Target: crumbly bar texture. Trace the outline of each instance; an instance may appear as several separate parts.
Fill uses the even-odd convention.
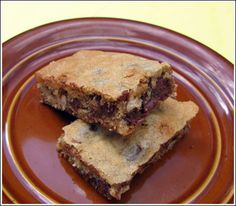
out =
[[[160,101],[164,100],[168,97],[175,94],[175,86],[172,74],[172,69],[170,65],[166,63],[161,63],[136,56],[128,54],[98,51],[79,51],[73,55],[53,62],[46,66],[36,73],[37,85],[41,92],[41,101],[60,110],[66,111],[88,123],[98,123],[111,131],[115,131],[123,136],[126,136],[134,131],[136,127],[142,123],[149,112],[151,110],[158,105]]]
[[[185,134],[189,126],[189,121],[198,113],[198,108],[192,101],[184,102],[179,102],[171,98],[168,98],[148,116],[139,128],[127,138],[123,138],[118,134],[104,129],[95,125],[90,125],[80,120],[78,120],[63,128],[64,133],[58,140],[57,148],[60,155],[68,160],[84,179],[88,181],[96,190],[108,199],[120,199],[123,192],[129,190],[131,181],[137,173],[142,173],[150,164],[159,159],[166,152],[171,149],[176,142]]]

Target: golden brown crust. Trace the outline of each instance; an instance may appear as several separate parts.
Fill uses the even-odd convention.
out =
[[[147,162],[142,165],[140,165],[138,169],[131,175],[130,174],[130,179],[124,182],[117,184],[111,185],[104,179],[102,177],[93,165],[89,165],[81,160],[81,158],[77,150],[71,145],[69,145],[62,140],[58,142],[57,148],[60,156],[66,159],[82,177],[94,187],[97,192],[98,192],[108,199],[116,199],[120,200],[122,194],[129,190],[131,181],[136,174],[141,173],[152,164],[158,160],[168,151],[173,147],[175,143],[181,139],[187,132],[189,126],[187,125],[173,137],[165,143],[161,145],[159,151],[156,152]],[[80,163],[78,167],[78,162]]]
[[[169,64],[165,63],[161,63],[136,56],[130,54],[109,52],[97,51],[85,51],[80,51],[71,56],[52,62],[36,73],[36,78],[38,82],[46,82],[54,87],[66,87],[69,89],[73,89],[85,93],[95,93],[104,96],[107,100],[116,101],[121,96],[123,92],[127,90],[134,96],[139,95],[142,91],[146,89],[146,82],[149,77],[159,77],[163,71],[164,72],[171,74],[172,70]]]

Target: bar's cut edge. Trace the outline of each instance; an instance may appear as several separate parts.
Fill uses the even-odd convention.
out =
[[[150,87],[144,95],[144,98],[143,96],[139,98],[140,102],[140,107],[135,107],[129,111],[127,109],[129,104],[129,96],[125,96],[121,99],[115,102],[106,102],[102,95],[98,96],[95,94],[86,95],[81,93],[80,96],[73,97],[66,88],[53,88],[49,89],[46,82],[38,82],[38,86],[41,92],[41,102],[42,102],[60,110],[65,111],[78,118],[79,118],[88,123],[98,123],[111,131],[115,131],[123,136],[127,136],[133,132],[137,126],[141,124],[144,120],[147,115],[156,107],[158,107],[159,102],[164,100],[175,93],[175,86],[173,78],[162,78],[156,81],[161,81],[163,85],[167,85],[165,88],[159,87],[155,88],[164,91],[166,92],[158,91],[156,96],[151,96],[156,92],[154,88]],[[123,98],[128,98],[127,101]],[[149,97],[145,97],[149,95]]]

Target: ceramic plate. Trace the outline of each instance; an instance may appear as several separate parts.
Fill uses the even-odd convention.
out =
[[[39,93],[36,87],[34,76],[35,71],[51,61],[70,55],[79,50],[83,49],[125,52],[156,60],[169,62],[174,68],[174,74],[178,87],[178,100],[192,100],[199,106],[200,110],[197,117],[193,119],[190,132],[160,161],[153,165],[142,174],[135,177],[130,190],[124,195],[119,203],[225,203],[233,199],[233,171],[234,155],[233,120],[233,91],[234,87],[233,74],[233,65],[221,56],[205,46],[187,37],[167,29],[143,23],[127,20],[103,18],[87,18],[63,21],[45,25],[23,33],[11,39],[3,44],[3,119],[2,130],[3,190],[5,202],[24,203],[110,203],[115,201],[108,201],[101,196],[78,175],[67,162],[59,158],[56,149],[56,142],[62,131],[62,127],[74,119],[70,116],[39,103]]]

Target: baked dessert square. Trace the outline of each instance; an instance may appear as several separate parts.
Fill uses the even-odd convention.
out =
[[[41,98],[43,102],[57,109],[65,111],[88,123],[98,123],[111,131],[115,131],[123,136],[126,136],[134,131],[136,127],[142,123],[147,115],[153,108],[157,106],[160,101],[164,100],[171,95],[175,95],[175,86],[172,74],[172,69],[170,65],[166,63],[161,63],[129,54],[109,52],[97,51],[80,51],[71,56],[52,62],[36,73],[36,78],[38,87],[41,92]]]
[[[161,106],[153,111],[129,138],[124,138],[116,133],[108,131],[101,127],[94,125],[90,125],[80,120],[75,121],[69,125],[63,128],[64,134],[58,139],[57,148],[60,155],[68,160],[69,162],[83,178],[89,182],[96,190],[108,199],[120,199],[122,194],[129,190],[131,181],[137,173],[141,173],[152,163],[161,158],[164,153],[171,149],[176,142],[186,133],[191,119],[198,113],[198,108],[192,101],[184,102],[179,102],[171,98],[169,98],[159,105]]]

